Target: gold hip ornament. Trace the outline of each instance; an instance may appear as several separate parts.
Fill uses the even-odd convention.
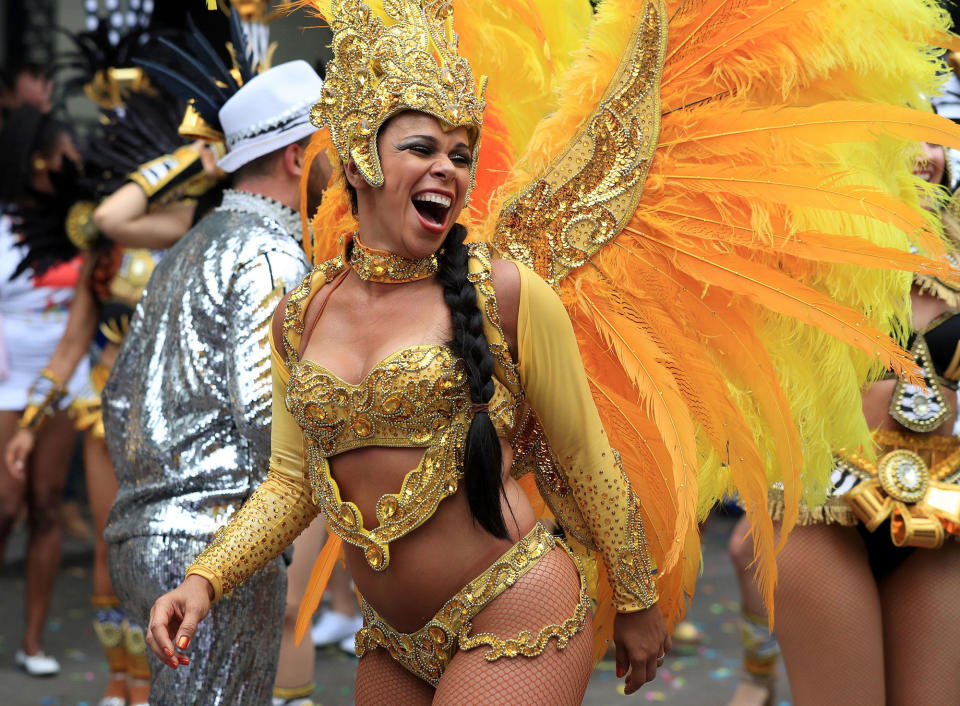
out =
[[[942,545],[947,534],[960,534],[960,487],[935,480],[943,474],[932,472],[923,458],[909,450],[897,449],[882,455],[875,466],[860,461],[855,465],[875,476],[861,482],[844,496],[844,501],[870,532],[875,531],[886,519],[890,519],[891,538],[894,545],[936,549]]]

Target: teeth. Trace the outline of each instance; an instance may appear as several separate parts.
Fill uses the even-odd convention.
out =
[[[452,201],[449,197],[439,194],[431,192],[423,192],[414,196],[413,199],[416,201],[435,203],[445,208],[451,207]]]

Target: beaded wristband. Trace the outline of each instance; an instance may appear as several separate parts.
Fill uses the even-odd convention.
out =
[[[37,432],[58,409],[59,404],[66,395],[66,385],[48,368],[44,368],[29,389],[25,409],[18,423],[18,427]]]

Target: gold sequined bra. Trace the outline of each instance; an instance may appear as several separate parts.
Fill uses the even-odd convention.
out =
[[[290,297],[283,326],[290,373],[285,404],[303,432],[307,468],[314,501],[326,513],[330,527],[341,539],[362,549],[370,568],[383,571],[389,564],[389,543],[421,526],[433,513],[441,501],[456,492],[462,475],[464,442],[472,412],[464,362],[444,345],[416,345],[399,350],[377,363],[358,384],[350,384],[315,362],[300,359],[297,347],[290,344],[290,334],[302,330],[303,314],[311,297],[312,278],[308,278]],[[342,500],[337,483],[332,477],[328,459],[341,453],[364,447],[426,448],[424,455],[418,466],[406,474],[399,492],[383,495],[376,504],[377,528],[367,529],[360,511],[354,503]]]

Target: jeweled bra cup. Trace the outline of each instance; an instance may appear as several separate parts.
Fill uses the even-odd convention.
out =
[[[322,366],[311,361],[302,361],[292,364],[287,394],[287,406],[305,432],[313,438],[325,456],[329,457],[357,448],[373,446],[402,447],[428,447],[434,444],[449,420],[461,413],[470,400],[465,397],[466,376],[463,363],[446,346],[422,345],[403,349],[388,356],[376,364],[358,384],[352,384],[344,381]]]

